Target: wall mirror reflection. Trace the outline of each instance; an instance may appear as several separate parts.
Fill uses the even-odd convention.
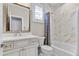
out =
[[[4,32],[25,32],[30,31],[30,8],[16,3],[7,3],[9,4],[4,4],[4,15],[3,13],[4,17]]]

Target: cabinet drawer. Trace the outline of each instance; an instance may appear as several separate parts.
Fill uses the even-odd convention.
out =
[[[3,53],[3,56],[19,56],[19,49],[12,49],[14,50],[10,50]]]
[[[14,42],[4,42],[3,45],[3,51],[6,51],[14,48]]]
[[[3,56],[19,56],[19,53],[17,52],[11,52],[13,53],[3,54]]]
[[[28,46],[28,40],[22,40],[18,41],[15,41],[14,44],[14,48],[19,48],[23,47]]]

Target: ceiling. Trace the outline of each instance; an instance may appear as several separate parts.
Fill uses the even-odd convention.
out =
[[[52,6],[53,10],[55,10],[64,4],[65,3],[48,3],[50,6],[51,8]]]
[[[45,6],[52,8],[54,10],[55,10],[64,4],[66,3],[44,3]],[[40,5],[41,4],[42,6],[43,3],[33,3],[31,4],[36,4]]]

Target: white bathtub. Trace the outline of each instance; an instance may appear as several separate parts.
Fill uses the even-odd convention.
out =
[[[57,42],[53,42],[51,45],[51,46],[53,49],[53,55],[58,56],[76,56],[76,46],[73,46],[69,44],[65,43]]]

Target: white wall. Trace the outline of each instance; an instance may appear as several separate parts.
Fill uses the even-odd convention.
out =
[[[3,7],[1,6],[3,6],[0,2],[0,44],[1,44],[3,40],[2,41],[1,34],[3,31],[3,20],[2,22],[3,18]],[[0,46],[0,56],[3,55],[3,51],[2,53],[3,50]]]
[[[50,12],[51,7],[47,4],[42,3],[44,4],[41,3],[37,3],[37,5],[35,2],[33,5],[32,3],[32,7],[31,11],[32,9],[31,21],[31,32],[36,35],[40,36],[44,36],[44,23],[37,23],[33,21],[34,19],[34,6],[36,5],[40,6],[44,9],[44,13],[48,12],[49,10]]]
[[[4,32],[3,31],[3,6],[1,2],[0,4],[0,33]]]

